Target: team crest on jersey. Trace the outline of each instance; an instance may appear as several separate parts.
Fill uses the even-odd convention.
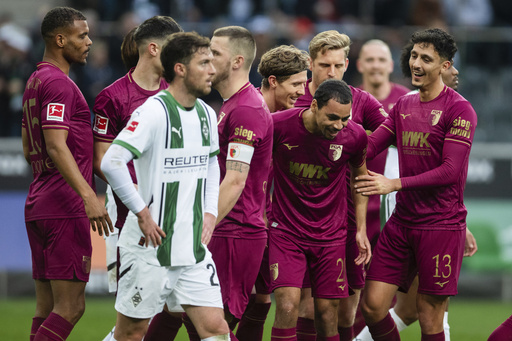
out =
[[[201,117],[202,133],[205,139],[208,139],[209,133],[209,131],[208,126],[206,122],[206,118],[205,117]]]
[[[241,151],[240,150],[240,146],[236,145],[233,145],[230,147],[229,154],[231,158],[236,158],[240,155]]]
[[[50,103],[47,108],[47,120],[50,120],[63,122],[64,118],[65,105],[64,104],[56,103]]]
[[[336,161],[341,158],[343,146],[341,145],[332,144],[330,145],[329,154],[329,159],[333,161]]]
[[[226,114],[223,112],[221,112],[218,118],[218,120],[217,124],[219,125]]]
[[[278,276],[278,263],[275,263],[270,265],[270,273],[273,281],[277,280]]]
[[[431,125],[434,126],[438,123],[442,114],[442,111],[438,110],[432,110],[431,113],[432,117],[431,121]]]
[[[140,122],[134,121],[133,121],[126,127],[126,131],[127,130],[131,132],[134,132],[137,127],[139,123]]]
[[[96,114],[95,119],[93,130],[98,133],[101,134],[106,134],[109,120],[108,118]]]
[[[142,299],[142,298],[139,291],[137,291],[137,293],[133,296],[132,297],[132,302],[134,306],[135,307],[136,307],[141,303]]]

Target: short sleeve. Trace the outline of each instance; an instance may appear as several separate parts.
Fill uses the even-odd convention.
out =
[[[263,137],[265,137],[267,133],[267,126],[263,123],[268,119],[264,116],[269,114],[263,109],[258,109],[251,107],[239,107],[232,111],[229,123],[229,142],[233,142],[245,144],[256,148],[262,141]]]
[[[69,81],[63,78],[57,78],[46,84],[42,97],[41,110],[41,125],[42,129],[62,129],[69,130],[73,115],[76,109],[76,94],[73,87],[69,86]]]
[[[454,107],[451,110],[450,120],[446,130],[445,140],[459,142],[471,146],[477,124],[477,115],[470,103],[466,101],[460,101],[455,103]]]
[[[93,133],[96,140],[107,142],[112,142],[119,133],[120,131],[116,124],[117,118],[117,110],[113,98],[103,91],[95,98],[95,103],[93,108],[94,116]]]

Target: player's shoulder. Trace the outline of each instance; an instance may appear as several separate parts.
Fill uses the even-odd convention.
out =
[[[411,92],[411,90],[403,85],[398,83],[391,83],[392,87],[392,92],[393,92],[400,96],[407,94],[407,93]]]
[[[196,101],[196,105],[204,109],[208,115],[212,117],[216,117],[216,113],[214,109],[203,100],[199,98]]]
[[[274,125],[279,124],[280,124],[296,117],[299,115],[304,111],[308,109],[309,108],[303,107],[295,107],[293,108],[292,108],[276,112],[271,115]]]
[[[127,88],[131,82],[134,80],[130,80],[129,74],[126,74],[126,75],[116,80],[101,91],[100,92],[97,97],[103,97],[101,96],[110,97],[114,99],[121,94],[122,94],[127,92]]]

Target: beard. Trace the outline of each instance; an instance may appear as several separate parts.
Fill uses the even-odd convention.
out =
[[[202,87],[198,86],[194,84],[187,78],[184,80],[184,84],[190,94],[194,95],[197,98],[208,95],[211,91],[211,87],[205,85]]]
[[[227,63],[223,69],[223,71],[221,72],[217,71],[217,73],[214,78],[212,82],[212,87],[216,89],[217,89],[217,85],[229,78],[230,72],[230,63]]]

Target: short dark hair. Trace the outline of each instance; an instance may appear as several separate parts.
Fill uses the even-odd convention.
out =
[[[331,99],[341,104],[347,104],[352,103],[352,93],[350,88],[345,81],[341,80],[330,79],[321,83],[314,95],[314,99],[317,101],[318,109],[320,109],[327,104],[330,99]]]
[[[227,37],[229,42],[230,52],[234,55],[242,55],[245,60],[244,69],[249,71],[255,58],[256,52],[256,42],[251,32],[247,29],[243,27],[239,26],[227,26],[216,29],[213,34],[213,37]]]
[[[146,41],[150,39],[157,39],[162,40],[166,39],[168,35],[178,32],[183,32],[183,30],[179,24],[170,16],[155,16],[146,20],[138,26],[134,33],[134,41],[139,49],[143,46]]]
[[[74,25],[74,20],[86,20],[86,17],[79,11],[75,9],[68,7],[57,7],[47,12],[41,24],[41,33],[45,41],[51,39],[56,29],[65,28],[69,27]]]
[[[452,35],[441,29],[437,28],[433,28],[415,32],[411,37],[411,41],[414,45],[419,44],[431,44],[442,59],[446,60],[451,61],[457,51],[456,43]]]
[[[168,83],[171,83],[175,77],[174,67],[176,63],[181,63],[187,65],[190,61],[195,53],[201,48],[210,48],[210,39],[206,37],[202,36],[195,32],[181,32],[172,34],[163,45],[160,58],[163,66],[163,76]]]

